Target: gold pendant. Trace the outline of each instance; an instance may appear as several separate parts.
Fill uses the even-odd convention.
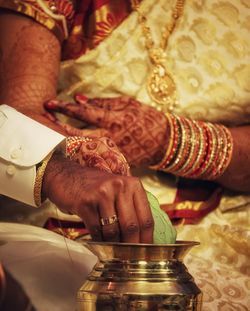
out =
[[[164,65],[160,63],[156,63],[149,77],[147,87],[148,85],[148,91],[151,98],[156,104],[151,104],[159,109],[164,112],[172,112],[176,104],[176,88],[175,83],[170,74],[168,74],[166,69]]]

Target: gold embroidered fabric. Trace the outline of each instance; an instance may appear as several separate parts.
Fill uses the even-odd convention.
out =
[[[25,15],[30,17],[34,19],[39,23],[51,30],[59,40],[59,41],[63,41],[65,39],[65,35],[62,23],[47,15],[44,11],[39,5],[36,0],[25,0],[27,1],[18,0],[12,1],[14,0],[0,0],[0,8],[9,9]],[[45,4],[50,10],[49,5],[49,1],[44,1]]]
[[[166,65],[177,86],[177,96],[179,100],[179,106],[175,113],[197,119],[230,124],[239,124],[249,122],[250,118],[249,100],[250,96],[250,44],[249,37],[250,25],[249,20],[250,2],[241,0],[222,1],[212,0],[186,0],[183,16],[178,26],[171,36],[166,50],[167,56]],[[133,96],[145,103],[150,104],[151,100],[147,93],[146,84],[149,70],[151,66],[138,22],[137,12],[133,12],[124,22],[113,31],[112,35],[105,39],[98,47],[79,58],[74,62],[65,63],[62,69],[63,77],[61,81],[63,87],[67,88],[68,92],[81,91],[91,97],[100,96],[104,97],[125,94]],[[140,7],[147,16],[150,27],[154,35],[154,41],[159,43],[161,30],[170,14],[175,2],[174,0],[167,1],[161,0],[157,1],[144,0]]]
[[[166,65],[176,84],[179,103],[175,113],[195,119],[204,120],[232,125],[247,123],[250,119],[250,0],[186,0],[183,17],[169,40],[167,51]],[[233,310],[244,311],[250,310],[250,200],[250,195],[239,195],[229,192],[224,194],[219,207],[204,218],[199,224],[193,225],[178,226],[178,239],[201,241],[201,246],[194,248],[186,260],[188,268],[204,294],[203,311],[229,311]],[[75,60],[62,63],[59,98],[69,99],[75,92],[81,92],[90,97],[104,97],[126,95],[132,96],[146,104],[152,104],[146,86],[149,70],[151,65],[144,44],[136,13],[133,13],[115,29],[110,36],[100,43],[98,47]],[[150,27],[154,35],[155,42],[159,42],[161,30],[175,5],[175,0],[143,0],[141,8],[147,16]],[[157,175],[152,171],[139,173],[145,188],[157,196],[161,204],[171,204],[176,196],[176,178]],[[55,212],[49,208],[32,212],[28,220],[32,224],[43,223],[42,218],[53,217]],[[17,6],[19,12],[28,9],[19,5],[19,1],[0,0],[0,4],[7,3]]]
[[[186,0],[183,17],[169,40],[167,51],[166,65],[176,84],[179,104],[174,113],[196,119],[223,123],[227,125],[243,124],[250,121],[250,1],[246,0]],[[201,241],[201,246],[193,249],[185,262],[204,293],[203,311],[228,311],[234,310],[245,311],[250,310],[250,205],[250,195],[239,195],[229,192],[224,194],[219,207],[208,215],[198,224],[178,227],[178,239]],[[67,99],[76,92],[81,92],[90,97],[105,97],[125,95],[133,96],[145,104],[151,104],[151,100],[147,93],[146,85],[150,64],[144,45],[136,13],[132,13],[125,21],[112,32],[98,47],[73,61],[68,61],[62,64],[62,76],[59,87],[61,91],[59,97]],[[156,43],[160,40],[161,27],[165,25],[175,2],[174,0],[144,0],[140,7],[146,15]],[[146,189],[156,195],[162,204],[172,203],[176,195],[176,183],[173,177],[163,179],[152,172],[140,172],[139,174]]]
[[[203,290],[203,311],[229,311],[233,310],[246,311],[250,309],[250,230],[250,205],[245,210],[236,210],[222,214],[219,209],[206,216],[199,225],[178,227],[178,239],[187,239],[200,241],[201,245],[194,249],[188,257],[185,262],[190,272],[194,277],[198,286]]]

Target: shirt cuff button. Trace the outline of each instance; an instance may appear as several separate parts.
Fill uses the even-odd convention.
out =
[[[15,174],[16,170],[15,166],[11,165],[9,165],[6,170],[7,175],[12,176]]]

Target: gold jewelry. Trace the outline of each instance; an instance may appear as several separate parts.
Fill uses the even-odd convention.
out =
[[[79,150],[83,142],[84,143],[91,142],[92,140],[93,139],[89,137],[77,136],[70,136],[66,138],[66,151],[65,153],[68,158],[72,159],[74,156]]]
[[[44,174],[48,163],[51,158],[53,154],[53,152],[50,152],[41,163],[37,169],[35,182],[34,187],[34,200],[37,207],[41,206],[42,201],[41,198],[42,183]]]
[[[148,52],[151,63],[153,67],[152,71],[149,77],[147,85],[148,93],[152,100],[156,103],[155,106],[160,110],[166,112],[172,112],[177,104],[176,86],[174,81],[171,75],[167,70],[166,65],[165,67],[166,55],[165,50],[167,46],[169,37],[173,32],[176,26],[178,19],[182,16],[183,12],[184,4],[185,0],[176,0],[176,5],[172,12],[172,18],[170,22],[165,26],[165,30],[162,34],[162,36],[159,47],[156,47],[154,42],[152,38],[151,31],[147,24],[147,20],[146,16],[142,13],[139,7],[138,1],[131,0],[131,6],[138,14],[138,20],[142,27],[142,32],[145,39],[145,46]]]
[[[62,25],[64,33],[64,39],[67,39],[69,34],[68,35],[68,30],[66,18],[64,15],[58,14],[57,13],[56,1],[50,1],[49,5],[49,9],[48,7],[44,0],[36,0],[37,3],[47,15],[53,19],[62,23]]]
[[[103,226],[107,225],[111,225],[117,222],[118,222],[118,218],[116,214],[115,214],[112,216],[104,218],[100,218],[101,225]]]
[[[222,125],[199,121],[193,121],[170,113],[167,119],[170,124],[170,128],[173,134],[168,136],[170,137],[165,155],[160,163],[149,167],[152,169],[161,170],[181,177],[209,180],[215,180],[224,173],[231,161],[233,150],[233,138],[230,131]],[[175,132],[174,127],[175,122],[178,126],[179,131]],[[177,136],[173,133],[177,132]],[[166,160],[171,158],[171,161]]]

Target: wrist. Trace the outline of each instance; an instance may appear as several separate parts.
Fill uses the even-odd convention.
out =
[[[56,172],[55,167],[57,166],[58,168],[58,163],[59,163],[65,159],[63,158],[65,158],[63,154],[60,150],[57,150],[53,152],[53,153],[47,164],[46,168],[44,172],[42,183],[41,192],[41,196],[43,199],[46,198],[50,198],[50,193],[49,188],[50,190],[50,184],[53,180],[56,174]]]
[[[46,169],[47,166],[53,154],[53,152],[51,152],[37,165],[36,170],[36,175],[34,187],[34,200],[37,207],[41,206],[42,202],[46,199],[46,194],[45,196],[42,190],[42,188],[43,180]]]
[[[72,191],[76,193],[80,190],[72,184],[74,183],[78,184],[83,180],[81,172],[85,169],[74,161],[72,161],[65,157],[64,153],[56,150],[53,154],[46,168],[43,179],[42,188],[42,196],[48,198],[52,202],[64,213],[75,214],[73,205],[72,196],[74,197]]]
[[[170,114],[167,114],[167,118],[169,123],[170,132],[165,155],[159,164],[150,167],[153,169],[160,170],[179,176],[190,178],[210,180],[216,180],[223,175],[231,160],[233,149],[233,139],[231,133],[225,126],[218,124],[213,124],[208,122],[196,121]]]
[[[162,123],[163,131],[159,136],[157,140],[159,146],[156,152],[152,162],[150,163],[150,167],[158,166],[158,163],[161,163],[163,160],[165,155],[165,151],[166,151],[171,141],[171,124],[167,115],[165,114],[164,113],[164,117],[165,121],[163,125]]]

